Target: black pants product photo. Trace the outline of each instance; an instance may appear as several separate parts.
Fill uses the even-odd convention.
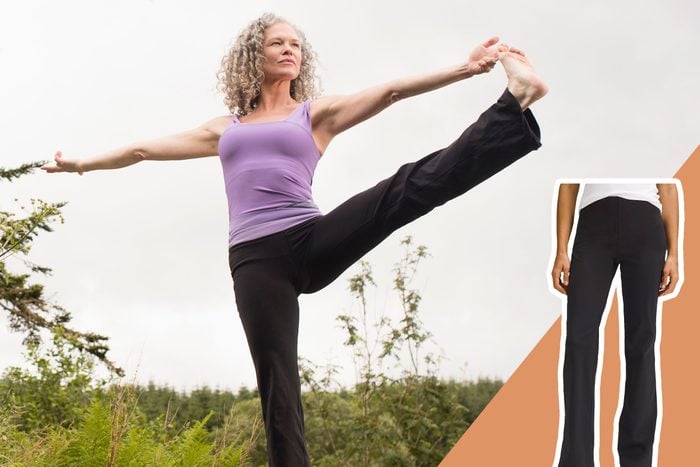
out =
[[[563,370],[563,386],[565,413],[564,430],[559,467],[594,467],[594,444],[595,382],[599,348],[599,328],[615,274],[619,267],[622,298],[620,309],[624,318],[624,355],[625,363],[624,400],[618,428],[618,451],[621,467],[648,467],[652,465],[653,448],[657,417],[655,358],[656,325],[659,287],[662,276],[667,246],[665,232],[660,210],[649,202],[612,196],[596,201],[581,209],[572,251],[567,299],[565,352]]]
[[[472,188],[541,145],[538,124],[529,110],[522,111],[516,99],[507,91],[449,146],[399,168],[395,174],[375,186],[352,197],[330,212],[280,232],[232,246],[228,253],[238,311],[245,331],[256,372],[267,439],[269,466],[310,466],[305,440],[300,378],[297,363],[297,342],[299,323],[298,296],[303,293],[313,293],[328,285],[353,264],[397,229]]]

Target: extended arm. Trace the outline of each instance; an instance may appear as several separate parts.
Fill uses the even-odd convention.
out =
[[[568,244],[572,229],[577,195],[578,196],[579,184],[561,184],[559,190],[557,204],[557,225],[556,229],[557,241],[556,253],[552,273],[553,286],[558,291],[567,295],[570,269],[570,261],[568,253]]]
[[[679,210],[678,196],[677,189],[675,184],[657,184],[660,199],[662,206],[662,218],[666,235],[667,247],[667,255],[659,288],[659,296],[667,295],[673,292],[679,280],[679,264],[678,257],[679,253],[678,242]]]
[[[144,160],[180,160],[217,155],[218,140],[223,129],[230,120],[230,116],[215,118],[194,129],[156,139],[141,142],[122,147],[93,157],[79,159],[75,158],[65,159],[60,150],[56,154],[54,163],[40,167],[48,173],[61,172],[76,172],[82,175],[85,172],[93,170],[115,169],[125,167]]]
[[[322,147],[326,146],[335,135],[377,114],[399,100],[434,90],[475,75],[490,71],[497,61],[498,53],[494,46],[498,41],[498,37],[493,37],[478,46],[470,55],[466,63],[432,73],[399,79],[375,86],[351,95],[322,97],[315,101],[312,108],[312,125],[316,137]]]

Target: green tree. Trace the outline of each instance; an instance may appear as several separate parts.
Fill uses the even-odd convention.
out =
[[[345,345],[351,349],[357,371],[357,380],[353,391],[346,398],[328,390],[332,387],[334,370],[327,367],[320,377],[321,368],[307,361],[301,360],[302,380],[310,389],[310,394],[305,394],[307,426],[310,447],[315,465],[437,465],[466,428],[465,417],[467,411],[450,385],[436,378],[438,359],[424,348],[431,335],[424,327],[419,316],[420,292],[411,286],[421,261],[428,257],[427,248],[413,243],[412,237],[407,237],[400,242],[404,249],[403,257],[393,266],[393,286],[400,303],[399,318],[392,319],[384,310],[371,312],[367,298],[369,290],[376,286],[371,265],[364,261],[360,262],[361,271],[350,278],[349,290],[359,305],[359,312],[338,315],[338,319],[346,333]],[[394,376],[390,369],[401,368],[400,376]]]
[[[28,431],[48,426],[68,426],[76,422],[92,396],[104,386],[107,381],[98,381],[93,374],[96,361],[102,362],[113,374],[122,375],[123,371],[107,358],[107,337],[95,333],[76,330],[70,326],[71,317],[68,311],[46,298],[43,285],[34,282],[33,274],[50,274],[52,269],[32,263],[28,258],[33,243],[41,232],[51,232],[53,223],[62,222],[61,209],[66,203],[49,203],[33,198],[29,208],[14,198],[15,212],[0,209],[0,309],[6,310],[11,330],[24,334],[25,355],[32,369],[7,368],[0,379],[0,405],[9,407],[16,427],[21,430]],[[34,162],[12,169],[0,169],[0,182],[9,182],[22,176],[26,176],[43,162]],[[11,259],[16,269],[23,269],[22,273],[11,272],[8,263]]]
[[[62,426],[67,427],[78,421],[82,412],[101,385],[95,385],[93,375],[94,357],[73,347],[66,338],[62,327],[58,325],[52,328],[52,339],[50,344],[31,341],[27,343],[26,357],[32,368],[31,370],[14,367],[7,369],[0,381],[0,405],[12,408],[16,427],[24,431],[29,431],[51,426]]]
[[[41,343],[41,331],[60,327],[61,336],[69,345],[82,352],[93,355],[111,371],[119,375],[123,375],[123,371],[107,358],[107,337],[95,333],[78,331],[69,326],[71,317],[69,312],[46,298],[43,285],[32,282],[32,273],[51,274],[50,268],[34,264],[27,258],[33,242],[42,231],[47,232],[52,231],[52,224],[58,222],[63,223],[61,209],[66,203],[48,203],[39,199],[31,199],[31,208],[21,204],[14,198],[21,214],[0,209],[0,308],[8,313],[10,329],[24,334],[24,344],[29,345]],[[46,162],[40,161],[25,164],[13,169],[0,168],[0,183],[8,182],[28,174]],[[9,271],[5,262],[11,258],[16,259],[27,272],[15,273]]]

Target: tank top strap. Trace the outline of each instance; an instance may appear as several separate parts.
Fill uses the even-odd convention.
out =
[[[311,99],[308,99],[299,106],[300,107],[299,112],[295,111],[293,116],[289,119],[294,121],[298,124],[311,131],[311,122],[310,111]]]

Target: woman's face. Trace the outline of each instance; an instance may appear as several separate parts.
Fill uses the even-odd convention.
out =
[[[272,25],[267,28],[264,33],[263,52],[265,60],[262,68],[267,82],[282,80],[293,80],[299,75],[302,59],[301,42],[295,30],[287,23],[280,22]]]

